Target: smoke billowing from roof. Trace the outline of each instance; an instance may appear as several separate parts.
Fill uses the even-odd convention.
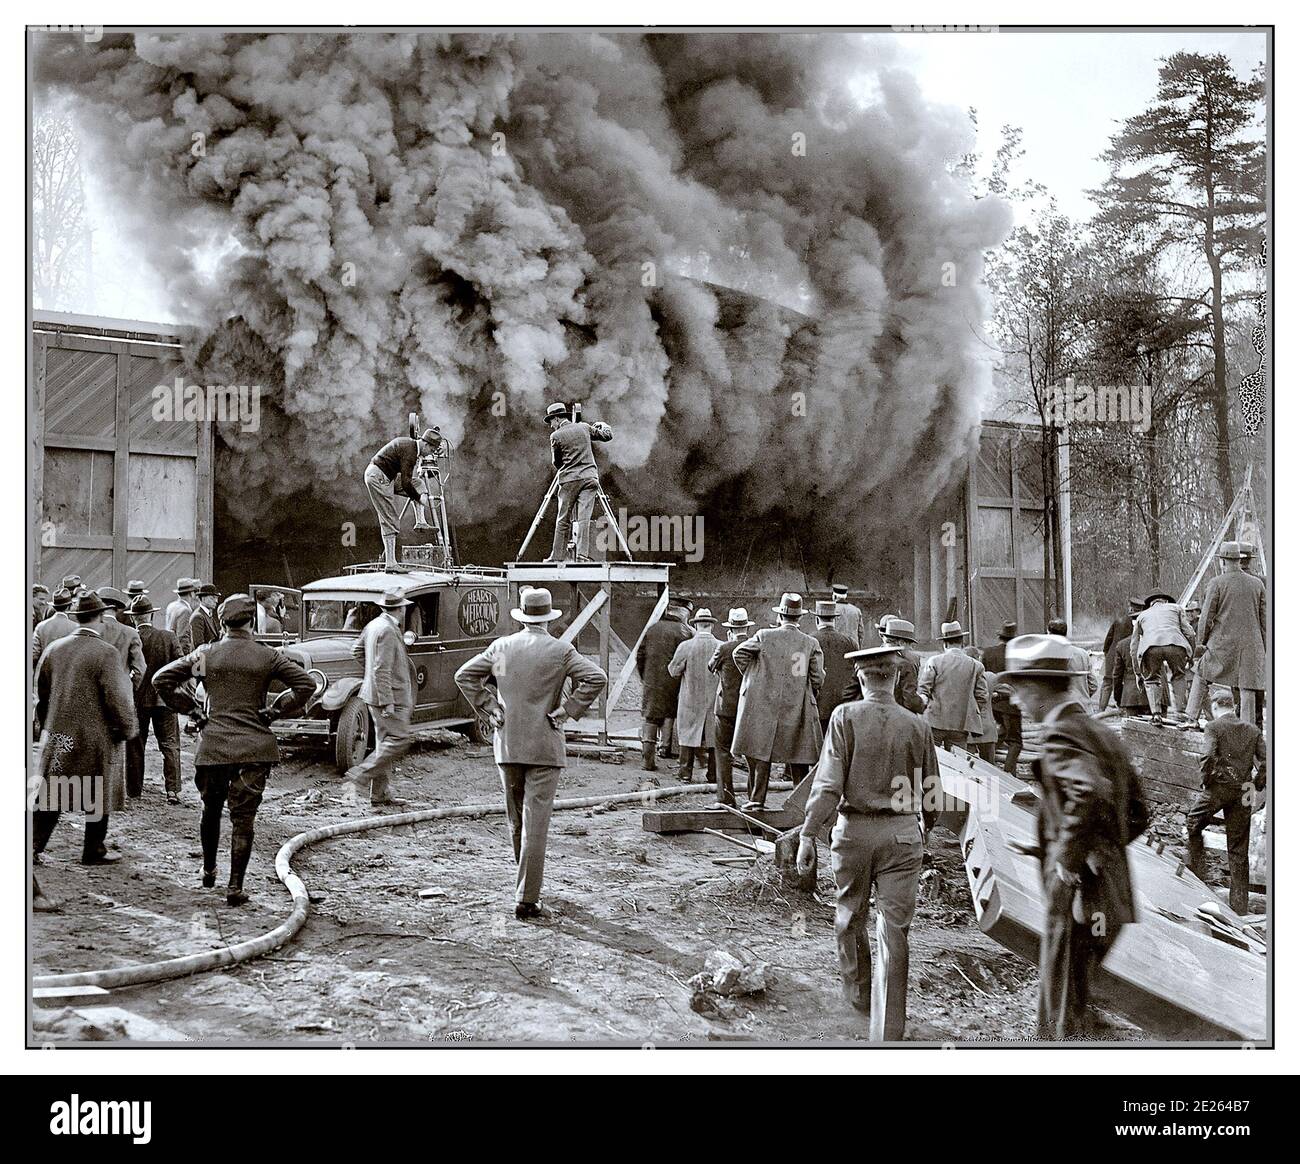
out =
[[[512,521],[536,504],[550,471],[541,412],[549,399],[584,400],[586,416],[610,422],[616,498],[634,512],[708,513],[716,526],[780,519],[795,526],[809,555],[844,559],[890,525],[903,529],[942,490],[974,438],[987,371],[980,335],[982,254],[1010,225],[1003,203],[974,199],[946,167],[971,145],[964,115],[931,107],[875,41],[844,35],[360,34],[185,34],[41,38],[38,79],[73,96],[97,168],[118,190],[124,224],[208,339],[195,353],[198,374],[216,383],[260,383],[273,395],[258,434],[222,430],[241,490],[240,520],[261,531],[294,517],[285,500],[306,490],[372,520],[360,481],[367,458],[417,410],[457,445],[456,511],[461,522]]]

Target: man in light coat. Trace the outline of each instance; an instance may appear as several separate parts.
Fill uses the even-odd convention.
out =
[[[1219,554],[1224,572],[1211,581],[1206,591],[1199,629],[1198,657],[1203,655],[1205,681],[1238,689],[1240,693],[1240,716],[1246,723],[1262,723],[1262,699],[1267,667],[1266,654],[1267,632],[1266,594],[1264,582],[1243,570],[1241,545],[1236,542],[1224,542]]]
[[[655,771],[656,740],[659,744],[658,755],[665,758],[670,757],[680,680],[668,672],[668,664],[680,644],[690,638],[692,633],[685,623],[687,612],[684,602],[670,598],[663,616],[645,631],[636,653],[636,667],[642,686],[642,725],[640,734],[644,770]]]
[[[971,738],[982,734],[984,722],[992,718],[990,690],[982,663],[969,657],[963,650],[963,641],[966,635],[958,622],[943,622],[941,628],[942,652],[924,659],[918,681],[918,694],[924,705],[924,716],[931,727],[936,745],[951,751],[954,746],[966,748]]]
[[[41,733],[34,771],[39,782],[32,805],[33,862],[37,864],[63,811],[78,811],[85,815],[81,863],[88,866],[111,864],[121,859],[106,849],[110,813],[124,807],[122,745],[138,732],[130,681],[117,651],[100,637],[106,604],[94,593],[79,596],[71,607],[77,630],[51,644],[41,657],[36,678],[36,718]]]
[[[854,641],[856,650],[863,645],[864,633],[864,618],[860,608],[848,600],[848,586],[843,584],[833,584],[832,589],[832,599],[837,607],[834,622],[834,629]]]
[[[398,588],[389,588],[379,601],[380,613],[367,624],[352,646],[352,655],[365,669],[359,695],[367,707],[374,726],[376,746],[373,752],[346,774],[359,794],[368,793],[372,806],[402,806],[406,800],[392,796],[389,789],[394,763],[409,750],[411,742],[411,718],[414,702],[414,690],[403,629],[404,611],[411,603]]]
[[[709,664],[721,642],[711,633],[716,620],[708,608],[700,607],[691,618],[694,636],[680,643],[668,665],[669,674],[682,679],[678,698],[676,722],[680,758],[676,778],[685,783],[691,783],[693,762],[697,756],[705,764],[707,781],[716,784],[715,733],[716,729],[714,708],[718,684],[718,677],[709,670]]]
[[[1186,615],[1173,596],[1163,592],[1148,595],[1146,608],[1136,616],[1130,643],[1130,663],[1135,674],[1141,675],[1152,719],[1159,720],[1163,701],[1166,666],[1172,679],[1173,698],[1172,709],[1176,716],[1182,716],[1187,694],[1187,674],[1192,658],[1194,632]]]
[[[52,613],[38,624],[33,629],[31,651],[34,669],[44,651],[52,642],[72,634],[77,628],[77,624],[68,613],[73,601],[72,595],[66,589],[58,588],[52,598]]]
[[[786,593],[774,610],[780,621],[776,627],[762,629],[736,647],[732,658],[743,676],[732,752],[748,759],[751,783],[745,808],[750,811],[764,808],[773,762],[784,763],[796,785],[816,760],[823,739],[816,704],[825,675],[823,652],[816,639],[800,630],[798,623],[804,612],[800,594]]]
[[[198,601],[196,594],[198,587],[198,580],[192,578],[182,577],[177,579],[177,584],[174,592],[177,596],[166,608],[164,619],[165,629],[176,636],[179,642],[185,642],[189,620]]]
[[[608,681],[603,671],[580,654],[574,645],[552,638],[546,625],[563,614],[553,609],[549,589],[535,588],[521,591],[520,606],[510,613],[523,626],[519,632],[498,639],[456,671],[455,681],[473,708],[485,716],[494,726],[494,754],[501,776],[517,867],[515,917],[523,922],[550,916],[540,903],[549,821],[561,771],[567,765],[563,725],[568,718],[579,719],[599,696]],[[564,692],[566,681],[573,684],[566,699]]]

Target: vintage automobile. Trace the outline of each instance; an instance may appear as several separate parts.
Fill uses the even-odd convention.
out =
[[[359,693],[364,670],[351,651],[362,628],[380,612],[377,603],[387,589],[399,586],[413,605],[404,608],[404,630],[416,698],[411,723],[424,727],[445,727],[461,730],[480,742],[491,738],[491,729],[477,718],[453,681],[456,669],[496,638],[510,631],[505,571],[488,567],[406,568],[396,574],[362,566],[349,573],[312,582],[299,590],[278,585],[249,587],[252,594],[275,593],[279,625],[258,623],[258,639],[278,646],[317,678],[318,691],[299,717],[274,721],[273,730],[284,743],[329,745],[341,773],[359,762],[374,745],[373,724]]]

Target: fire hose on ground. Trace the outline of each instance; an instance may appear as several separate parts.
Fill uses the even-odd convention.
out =
[[[292,939],[306,922],[310,905],[307,887],[291,866],[292,859],[301,849],[319,841],[378,828],[388,828],[434,821],[506,814],[504,803],[451,806],[340,822],[297,834],[282,846],[275,858],[276,875],[292,896],[292,910],[288,918],[272,930],[253,938],[217,949],[156,962],[85,972],[33,977],[32,989],[60,989],[83,986],[111,988],[165,981],[235,965],[272,953]],[[650,803],[669,796],[698,792],[715,792],[713,784],[646,789],[637,792],[555,800],[554,811],[623,804]]]

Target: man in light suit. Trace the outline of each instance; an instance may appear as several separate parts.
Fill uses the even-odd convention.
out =
[[[495,642],[456,671],[455,681],[471,705],[494,725],[494,755],[501,775],[515,856],[518,863],[515,916],[520,922],[550,916],[540,903],[549,820],[561,770],[566,764],[563,724],[569,718],[579,719],[603,691],[608,680],[603,671],[580,654],[574,646],[551,637],[546,624],[563,615],[552,608],[550,591],[542,587],[521,591],[520,606],[510,613],[524,628]],[[573,683],[567,698],[563,698],[565,681]],[[495,690],[488,685],[489,677],[495,680]]]
[[[68,590],[60,588],[53,594],[52,605],[53,613],[35,626],[32,637],[32,662],[34,669],[46,648],[57,639],[70,635],[76,631],[78,625],[67,613],[72,604],[73,598]]]
[[[1172,684],[1175,716],[1181,717],[1187,697],[1187,675],[1191,662],[1195,633],[1184,611],[1169,593],[1157,592],[1148,596],[1146,608],[1136,616],[1130,642],[1130,663],[1135,674],[1141,675],[1152,718],[1160,721],[1165,685],[1165,666],[1169,668]],[[1059,633],[1049,624],[1049,633]]]
[[[745,809],[750,811],[764,807],[773,762],[784,763],[796,785],[807,773],[808,768],[817,761],[822,742],[817,700],[825,675],[823,651],[818,641],[798,628],[804,611],[800,594],[785,593],[778,607],[772,608],[780,620],[778,627],[762,629],[736,647],[731,658],[743,675],[732,752],[749,760],[751,785]]]
[[[400,589],[386,590],[379,604],[381,612],[368,623],[352,647],[352,654],[365,668],[360,697],[367,706],[375,729],[376,749],[346,774],[359,792],[368,790],[373,806],[400,806],[407,802],[390,794],[389,785],[393,765],[410,747],[410,720],[413,709],[414,694],[402,624],[405,607],[412,605]]]
[[[968,656],[963,649],[963,640],[966,636],[959,622],[942,623],[941,633],[944,649],[940,654],[927,657],[921,667],[917,688],[918,694],[925,707],[924,716],[931,727],[935,744],[950,750],[955,745],[966,749],[971,738],[981,735],[983,724],[992,721],[990,690],[982,663]]]
[[[848,586],[843,584],[833,584],[832,589],[832,599],[836,606],[833,629],[845,635],[855,643],[855,649],[859,649],[863,646],[864,630],[864,618],[860,608],[848,600]]]
[[[166,630],[176,636],[179,642],[183,642],[188,631],[188,624],[197,603],[196,593],[198,586],[197,579],[183,577],[178,579],[174,593],[178,596],[166,608],[164,621]]]

